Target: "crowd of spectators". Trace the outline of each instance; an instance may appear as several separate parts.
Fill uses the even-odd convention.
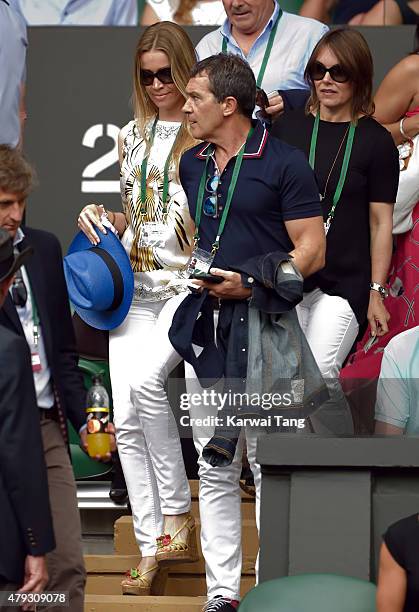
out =
[[[150,25],[159,21],[168,20],[184,25],[199,25],[206,26],[221,25],[225,18],[225,14],[222,0],[84,0],[80,3],[69,0],[9,0],[24,17],[28,25],[41,26],[54,25],[121,26]],[[302,0],[295,3],[294,12],[298,11],[301,16],[309,17],[326,23],[358,25],[395,25],[419,23],[419,0]]]

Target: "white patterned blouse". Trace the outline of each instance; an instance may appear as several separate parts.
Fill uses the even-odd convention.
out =
[[[163,188],[164,166],[180,127],[181,122],[157,121],[154,140],[148,157],[147,170],[145,207],[146,213],[143,219],[140,214],[141,204],[141,168],[147,143],[140,135],[134,119],[121,129],[123,144],[123,160],[121,165],[120,180],[123,209],[127,220],[127,227],[122,238],[122,242],[129,256],[134,273],[135,281],[134,301],[166,299],[184,290],[185,268],[192,251],[194,224],[190,216],[186,195],[177,179],[173,162],[169,170],[169,178],[167,208],[167,220],[163,220]],[[168,229],[165,246],[144,247],[139,245],[141,226],[144,222],[165,222]],[[150,136],[152,126],[150,122],[148,129]]]

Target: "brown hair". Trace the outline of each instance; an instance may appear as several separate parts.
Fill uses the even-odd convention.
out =
[[[158,109],[150,99],[140,81],[141,56],[144,52],[158,50],[164,52],[170,60],[173,81],[177,88],[186,100],[186,86],[188,82],[190,72],[196,61],[196,55],[192,43],[183,28],[173,22],[163,21],[150,26],[144,31],[137,44],[134,68],[134,90],[133,97],[134,111],[138,129],[142,137],[147,140],[147,127],[150,121],[158,115]],[[189,133],[185,119],[182,123],[173,153],[173,159],[175,163],[177,172],[181,155],[189,148],[195,145],[197,141]]]
[[[372,115],[375,109],[372,96],[373,82],[373,62],[371,52],[365,39],[358,31],[348,28],[337,28],[326,33],[319,41],[313,51],[306,67],[304,76],[311,89],[311,94],[307,103],[307,112],[313,110],[317,112],[319,108],[319,102],[314,85],[310,77],[310,72],[320,52],[327,47],[334,53],[343,69],[349,74],[353,89],[351,113],[353,122],[357,121],[359,114]]]
[[[28,196],[30,192],[36,184],[36,177],[34,169],[18,151],[6,145],[0,145],[0,189],[11,194],[21,195],[24,199]]]

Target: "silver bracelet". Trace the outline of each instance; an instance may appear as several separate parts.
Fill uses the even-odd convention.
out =
[[[400,121],[399,126],[399,130],[401,135],[407,140],[411,140],[411,138],[404,130],[403,125],[406,118],[407,117],[403,117]]]

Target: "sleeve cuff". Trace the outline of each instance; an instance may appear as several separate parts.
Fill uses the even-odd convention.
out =
[[[376,411],[375,416],[374,415],[375,420],[383,422],[400,428],[405,428],[407,421],[407,419],[404,420],[395,418],[383,413],[377,412]]]

